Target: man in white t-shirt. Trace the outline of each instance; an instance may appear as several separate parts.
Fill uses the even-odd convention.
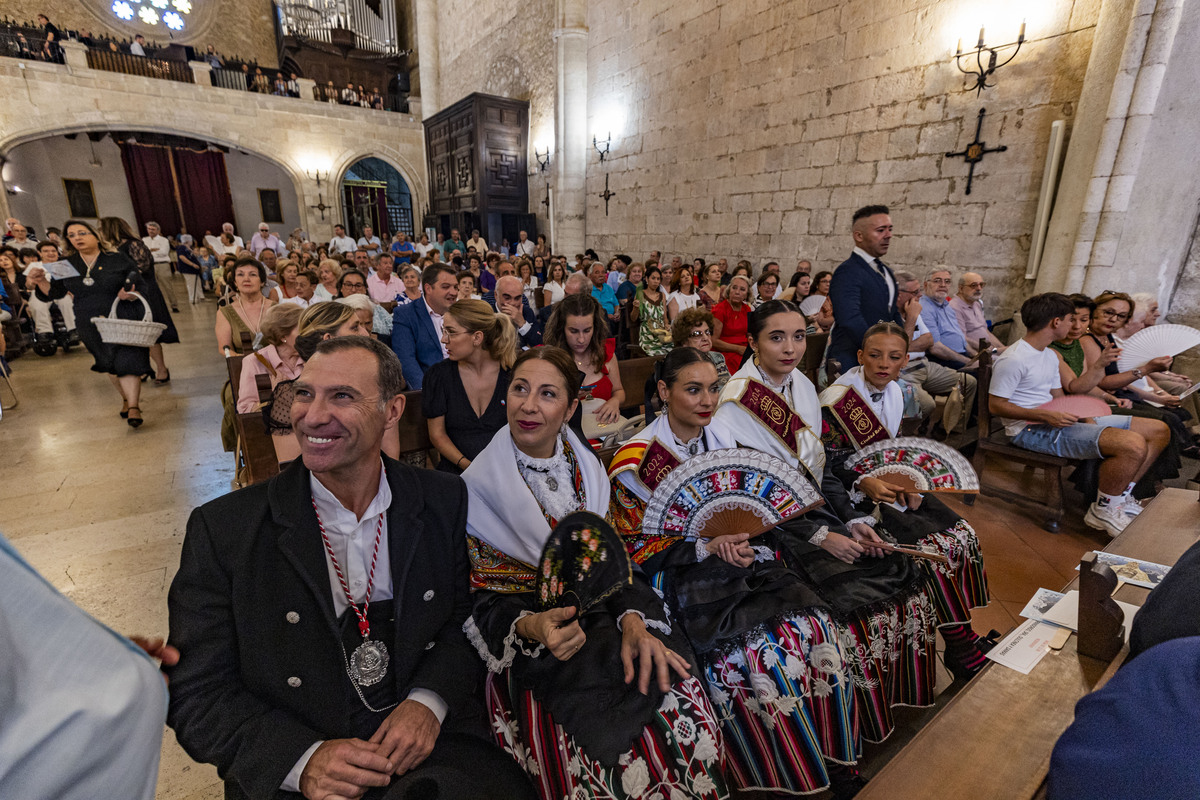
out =
[[[352,254],[356,249],[357,245],[354,239],[346,235],[346,230],[344,225],[335,225],[334,231],[334,235],[329,244],[328,252],[331,257],[342,254]]]
[[[1117,536],[1142,509],[1131,494],[1135,485],[1169,442],[1169,429],[1159,420],[1144,420],[1137,431],[1131,429],[1131,416],[1079,417],[1070,413],[1040,407],[1063,394],[1058,355],[1048,345],[1066,337],[1073,323],[1074,305],[1068,295],[1048,293],[1027,298],[1019,313],[1028,330],[1024,338],[1008,348],[996,361],[989,390],[989,412],[1000,418],[1013,444],[1028,450],[1074,459],[1100,459],[1098,494],[1083,519],[1087,526]]]

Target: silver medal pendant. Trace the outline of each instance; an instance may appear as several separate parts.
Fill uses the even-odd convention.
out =
[[[90,277],[86,277],[82,279],[82,284],[89,287],[95,285],[95,280]]]
[[[355,649],[350,658],[350,676],[355,683],[361,686],[371,686],[381,681],[386,674],[389,663],[389,656],[385,647],[381,642],[373,641],[368,639]]]
[[[556,492],[558,489],[558,483],[556,479],[552,476],[547,476],[546,481],[547,488],[552,492]]]

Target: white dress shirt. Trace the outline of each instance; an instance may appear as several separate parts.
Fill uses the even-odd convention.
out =
[[[853,252],[865,261],[867,265],[883,277],[888,288],[889,298],[889,305],[895,301],[896,289],[894,281],[887,271],[880,266],[879,261],[876,257],[870,255],[860,248],[856,247]]]
[[[532,257],[535,250],[535,246],[533,242],[527,239],[523,242],[519,241],[514,245],[513,249],[516,255]]]
[[[390,567],[387,514],[392,503],[392,495],[381,460],[379,485],[376,495],[360,518],[344,506],[314,475],[310,475],[310,486],[317,511],[348,587],[357,605],[363,603],[366,595],[379,517],[383,515],[374,579],[370,601],[380,601],[393,599],[393,587]],[[429,708],[441,724],[448,711],[448,705],[436,692],[428,689],[413,689],[405,698],[419,702]],[[323,741],[317,741],[312,744],[296,763],[280,787],[286,791],[298,792],[300,777],[310,758]],[[336,616],[340,616],[350,608],[333,564],[326,555],[326,563]]]
[[[435,330],[436,335],[444,358],[448,358],[448,351],[443,339],[444,316],[435,312],[427,305],[427,309]]]
[[[925,324],[920,314],[918,314],[915,328],[911,338],[915,341],[923,335],[930,332],[928,328]],[[911,351],[908,353],[909,361],[908,367],[917,366],[916,362],[927,357],[926,351]]]
[[[351,253],[355,252],[357,246],[355,240],[349,236],[335,237],[330,240],[329,247],[329,254],[332,255],[344,253]]]
[[[142,241],[151,252],[153,258],[156,263],[162,263],[169,262],[170,258],[170,246],[169,241],[166,237],[160,236],[149,236],[143,237]]]

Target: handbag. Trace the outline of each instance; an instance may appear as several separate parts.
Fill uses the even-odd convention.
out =
[[[957,381],[947,397],[943,410],[942,421],[943,427],[947,433],[961,432],[965,431],[969,413],[966,413],[964,398],[962,387],[965,378],[964,374],[959,374]]]

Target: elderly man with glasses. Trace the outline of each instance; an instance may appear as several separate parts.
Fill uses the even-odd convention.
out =
[[[983,290],[986,285],[982,275],[972,272],[966,272],[959,278],[957,295],[949,299],[949,306],[953,310],[959,326],[964,334],[967,354],[973,357],[978,353],[980,340],[985,339],[990,342],[995,353],[1003,352],[1007,347],[988,329],[982,301]]]
[[[249,248],[256,258],[261,258],[262,251],[268,249],[277,254],[283,249],[283,245],[278,236],[271,232],[269,226],[265,223],[260,223],[256,234],[250,239]]]
[[[924,312],[917,315],[911,343],[908,364],[901,370],[900,379],[913,386],[922,419],[928,419],[936,406],[935,396],[950,393],[957,384],[961,387],[965,409],[973,408],[978,383],[974,377],[947,367],[930,358],[930,354],[947,349],[935,340],[934,335],[926,323]],[[898,270],[894,273],[897,286],[897,302],[902,308],[914,299],[923,300],[921,282],[910,272]]]
[[[924,284],[924,293],[921,298],[922,318],[933,335],[934,343],[928,350],[928,356],[936,362],[955,369],[968,365],[971,361],[967,354],[967,341],[947,297],[953,281],[950,269],[940,265],[929,272]]]

